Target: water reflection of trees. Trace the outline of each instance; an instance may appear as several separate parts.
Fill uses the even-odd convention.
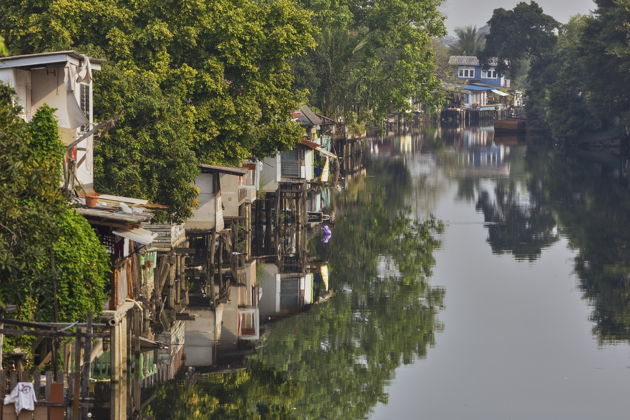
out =
[[[494,198],[486,189],[481,192],[477,201],[476,208],[484,213],[484,219],[488,226],[488,241],[494,253],[500,254],[508,252],[513,254],[518,259],[527,259],[532,261],[540,256],[542,250],[558,240],[555,218],[548,208],[541,204],[538,188],[530,183],[530,191],[525,198],[515,183],[507,180],[498,180],[494,189]]]
[[[327,248],[319,246],[318,253],[329,261],[334,288],[346,291],[332,301],[310,313],[286,320],[275,326],[266,346],[255,359],[287,373],[303,386],[303,395],[295,404],[297,418],[363,419],[377,402],[384,402],[388,399],[384,389],[398,365],[426,356],[427,348],[434,343],[434,333],[441,328],[436,315],[442,307],[444,292],[429,285],[427,279],[434,264],[433,252],[439,244],[434,235],[443,229],[433,218],[421,223],[408,218],[409,210],[400,206],[412,185],[402,163],[397,161],[376,161],[369,163],[368,173],[372,177],[360,194],[341,197],[338,221],[335,225],[333,239]]]
[[[556,214],[561,231],[569,240],[570,246],[576,250],[575,271],[580,280],[580,289],[592,307],[591,320],[595,322],[594,333],[602,343],[630,341],[630,198],[627,187],[619,180],[610,175],[619,164],[619,159],[580,159],[557,155],[545,150],[531,149],[528,155],[528,167],[543,192],[544,204]]]
[[[377,403],[388,401],[384,390],[397,367],[425,356],[429,347],[435,343],[435,332],[442,328],[436,316],[443,306],[444,291],[430,286],[427,281],[435,262],[432,254],[439,245],[436,235],[442,231],[442,225],[433,218],[420,223],[409,217],[409,209],[401,207],[405,196],[413,185],[402,161],[369,161],[369,179],[340,197],[333,238],[326,247],[318,241],[313,250],[330,263],[332,285],[340,293],[325,304],[314,307],[312,311],[275,323],[264,347],[248,361],[248,370],[224,375],[211,375],[194,384],[169,385],[159,391],[153,410],[165,418],[282,418],[343,419],[364,418]]]

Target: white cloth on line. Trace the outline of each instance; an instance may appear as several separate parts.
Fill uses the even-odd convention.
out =
[[[19,382],[14,388],[11,393],[4,398],[4,405],[15,403],[16,414],[19,414],[23,410],[35,411],[36,398],[33,384],[30,382]]]

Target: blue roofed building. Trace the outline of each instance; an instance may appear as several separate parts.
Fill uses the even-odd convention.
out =
[[[505,88],[510,87],[510,80],[499,74],[497,70],[497,59],[490,60],[486,69],[476,56],[451,56],[449,59],[449,64],[453,69],[455,79],[460,83],[478,83],[501,88]]]

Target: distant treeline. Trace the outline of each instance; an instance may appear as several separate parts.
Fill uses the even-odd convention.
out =
[[[620,135],[627,135],[630,127],[630,92],[627,88],[630,84],[630,9],[627,1],[595,0],[597,7],[593,14],[586,16],[575,16],[564,26],[545,13],[536,2],[520,3],[512,10],[496,9],[489,23],[491,29],[486,39],[483,57],[499,57],[501,68],[526,90],[526,103],[529,121],[535,126],[549,129],[554,137],[569,140],[575,139],[586,133],[600,131],[615,131]]]

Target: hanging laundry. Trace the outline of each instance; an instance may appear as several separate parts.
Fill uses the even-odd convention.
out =
[[[19,382],[14,388],[11,393],[4,398],[4,405],[6,405],[14,403],[16,412],[19,415],[22,410],[34,411],[35,409],[36,398],[33,384],[30,382]]]
[[[329,226],[325,225],[321,227],[322,231],[322,242],[326,244],[327,243],[328,243],[332,236],[332,232]]]

